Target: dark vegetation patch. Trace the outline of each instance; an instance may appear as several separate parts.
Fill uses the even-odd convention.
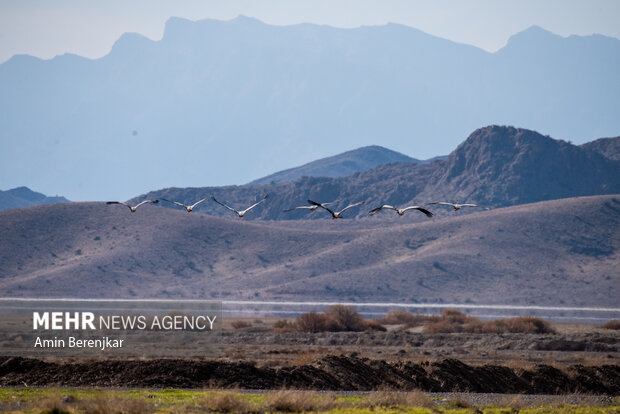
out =
[[[620,320],[611,320],[602,325],[602,328],[607,329],[616,330],[620,330]]]
[[[473,392],[551,394],[565,394],[576,393],[618,395],[620,391],[620,366],[612,365],[591,366],[575,365],[562,370],[546,365],[538,365],[531,369],[517,369],[494,365],[472,366],[455,359],[447,359],[431,363],[427,362],[415,363],[408,361],[389,362],[349,356],[328,355],[309,364],[279,368],[259,367],[246,362],[210,361],[160,359],[152,360],[111,360],[80,362],[52,362],[20,357],[0,357],[0,385],[5,386],[64,386],[147,387],[202,388],[207,387],[258,389],[278,389],[351,390],[361,391],[394,389],[403,390],[419,390],[431,392]]]

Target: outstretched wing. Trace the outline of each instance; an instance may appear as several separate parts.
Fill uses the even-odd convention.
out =
[[[383,205],[381,206],[373,209],[368,213],[371,215],[373,215],[380,211],[380,210],[385,209],[391,209],[396,210],[393,206],[387,205]]]
[[[377,213],[378,212],[383,209],[383,206],[381,206],[376,208],[375,208],[369,211],[369,215],[373,215]]]
[[[219,201],[212,195],[211,197],[213,201],[214,201],[220,205],[232,211],[237,214],[239,214],[239,212],[233,208],[230,207],[223,203],[222,203]]]
[[[362,202],[357,202],[359,203],[352,204],[346,207],[337,213],[340,214],[349,209],[360,205],[364,204],[364,201],[360,201]]]
[[[409,206],[411,207],[407,207],[402,210],[404,212],[414,209],[419,211],[425,214],[429,218],[433,216],[433,213],[419,206]]]
[[[167,202],[170,203],[175,204],[182,207],[186,208],[188,207],[183,204],[178,202],[165,199],[162,198],[162,200]]]
[[[426,204],[433,205],[446,205],[450,206],[455,207],[455,204],[448,202],[431,202]]]
[[[462,204],[459,206],[463,207],[467,206],[472,207],[480,207],[476,204],[470,203],[466,204]]]
[[[128,204],[124,202],[114,201],[109,201],[105,203],[109,205],[112,204],[116,204],[123,205],[127,207],[131,210],[131,206]]]
[[[269,196],[269,194],[268,193],[265,197],[256,203],[247,208],[247,209],[243,211],[245,213],[249,211],[266,200]]]
[[[192,205],[189,207],[193,209],[194,208],[199,204],[205,201],[206,199],[207,198],[203,198]]]
[[[144,200],[135,206],[134,208],[137,208],[144,204],[149,203],[157,203],[160,201],[158,200]]]
[[[310,209],[314,207],[308,206],[299,206],[297,207],[292,208],[288,209],[282,211],[285,212],[289,212],[293,211],[297,209]]]
[[[330,209],[324,205],[320,203],[313,201],[309,199],[306,201],[312,205],[314,205],[322,208],[326,210],[333,216],[336,214]]]

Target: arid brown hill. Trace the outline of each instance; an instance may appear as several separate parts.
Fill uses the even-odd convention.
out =
[[[0,212],[0,290],[4,296],[39,297],[127,297],[328,300],[488,303],[596,306],[617,306],[620,257],[620,194],[549,201],[414,222],[407,216],[392,220],[386,216],[352,220],[295,221],[247,221],[172,210],[153,205],[142,206],[134,215],[127,208],[101,203],[67,203]]]
[[[446,158],[425,164],[405,163],[381,165],[371,170],[341,178],[302,177],[296,181],[262,185],[192,188],[171,188],[149,192],[146,196],[136,197],[134,201],[144,198],[166,198],[191,203],[212,194],[231,205],[245,208],[259,196],[270,192],[271,198],[245,218],[280,219],[325,218],[327,213],[323,211],[311,214],[306,210],[283,214],[286,208],[307,204],[307,198],[322,202],[340,200],[334,207],[345,207],[349,202],[366,201],[365,206],[345,212],[344,217],[365,217],[369,210],[384,203],[400,206],[438,201],[473,202],[489,207],[497,207],[579,196],[620,193],[620,161],[607,158],[593,151],[525,129],[501,126],[489,126],[475,131],[454,151]],[[211,203],[203,203],[197,210],[220,216],[230,216],[230,212]],[[425,219],[414,213],[407,218],[412,221]],[[432,211],[442,214],[450,213],[445,209],[441,208]]]

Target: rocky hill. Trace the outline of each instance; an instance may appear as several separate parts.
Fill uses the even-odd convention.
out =
[[[398,206],[427,203],[434,201],[472,202],[491,208],[579,196],[620,193],[620,162],[590,150],[525,129],[502,126],[489,126],[475,131],[446,158],[423,164],[413,162],[381,165],[370,170],[339,178],[301,177],[297,181],[259,185],[193,188],[170,188],[150,192],[133,200],[137,201],[144,198],[165,198],[190,203],[211,195],[239,209],[246,208],[265,194],[270,194],[268,201],[249,213],[247,219],[280,219],[325,218],[328,212],[320,211],[310,213],[306,210],[284,213],[284,209],[307,204],[307,199],[323,202],[336,201],[333,208],[343,208],[352,202],[365,201],[365,205],[345,213],[344,217],[365,217],[370,209],[385,203]],[[230,217],[231,213],[210,201],[199,206],[199,211],[213,215]],[[426,220],[423,216],[414,212],[407,219],[414,220]],[[451,213],[442,208],[432,208],[438,215]]]
[[[592,141],[581,145],[581,147],[599,153],[607,158],[617,161],[620,161],[620,137],[613,138],[603,138]]]

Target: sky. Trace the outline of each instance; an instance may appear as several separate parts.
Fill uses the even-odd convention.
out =
[[[125,32],[137,32],[153,40],[162,38],[165,21],[172,16],[195,20],[207,18],[226,20],[241,14],[257,18],[269,24],[287,25],[305,22],[346,28],[367,25],[380,25],[390,22],[403,24],[446,39],[473,45],[492,52],[504,46],[510,36],[533,25],[537,25],[562,36],[600,34],[620,38],[620,1],[614,0],[367,0],[323,0],[303,1],[281,0],[187,0],[181,1],[157,0],[0,0],[0,64],[16,54],[27,54],[47,59],[67,52],[91,58],[99,58],[108,53],[116,40]]]

